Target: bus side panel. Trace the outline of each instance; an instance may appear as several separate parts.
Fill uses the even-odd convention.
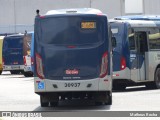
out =
[[[130,79],[130,68],[129,63],[130,65],[129,56],[128,42],[127,39],[127,32],[128,24],[120,23],[113,23],[112,28],[112,29],[114,28],[118,28],[118,32],[117,34],[113,34],[113,35],[116,39],[117,44],[116,48],[113,49],[113,79]],[[121,69],[121,61],[122,57],[125,61],[126,63],[126,68],[122,70]]]
[[[147,60],[146,58],[147,62],[147,70],[149,71],[146,71],[147,76],[148,74],[149,81],[154,81],[154,77],[157,66],[160,65],[160,53],[157,51],[151,51],[149,52],[146,53],[147,58],[146,56]]]

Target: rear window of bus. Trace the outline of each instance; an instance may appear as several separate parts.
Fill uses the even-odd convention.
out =
[[[19,48],[20,48],[24,47],[22,46],[23,40],[22,42],[22,37],[17,37],[15,38],[9,37],[5,39],[4,40],[4,41],[3,45],[5,49]]]
[[[87,17],[73,17],[69,16],[71,17],[55,17],[50,18],[42,19],[40,23],[41,29],[39,29],[39,33],[41,33],[41,38],[40,36],[42,42],[47,44],[66,45],[71,44],[78,45],[87,44],[96,43],[104,41],[105,37],[104,38],[106,32],[108,31],[105,31],[106,26],[106,22],[104,19],[96,17],[91,17],[93,18]]]

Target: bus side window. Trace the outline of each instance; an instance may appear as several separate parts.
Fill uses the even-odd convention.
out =
[[[158,28],[154,28],[150,30],[149,35],[149,46],[150,50],[159,49],[160,49],[160,33]]]
[[[148,51],[147,38],[147,33],[145,32],[140,32],[138,37],[139,37],[138,41],[136,42],[139,42],[139,46],[140,44],[139,49],[140,51],[138,52],[143,53],[147,51]]]
[[[133,29],[129,29],[128,32],[129,46],[130,50],[135,50],[136,46],[134,36],[134,30]]]

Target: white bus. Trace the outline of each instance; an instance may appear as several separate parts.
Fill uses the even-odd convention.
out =
[[[113,89],[118,90],[124,90],[127,86],[140,85],[145,85],[149,88],[160,88],[160,22],[158,21],[146,20],[136,20],[116,19],[118,20],[114,20],[110,21],[113,36],[116,40],[117,44],[113,51],[113,72],[114,70],[113,77]]]

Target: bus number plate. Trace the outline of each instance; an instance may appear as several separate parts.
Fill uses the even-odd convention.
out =
[[[64,86],[67,87],[79,87],[80,85],[80,83],[65,83]]]

